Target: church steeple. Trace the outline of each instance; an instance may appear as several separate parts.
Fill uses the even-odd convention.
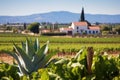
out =
[[[85,21],[84,10],[84,8],[82,8],[81,16],[80,17],[80,21]]]

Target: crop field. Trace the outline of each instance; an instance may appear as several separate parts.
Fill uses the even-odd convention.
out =
[[[1,33],[0,36],[0,79],[3,80],[9,79],[10,80],[70,80],[68,79],[75,80],[94,80],[92,79],[99,80],[120,80],[120,54],[120,37],[108,37],[110,38],[104,37],[96,37],[98,38],[92,37],[70,37],[66,36],[62,37],[58,37],[38,36],[32,36],[28,35],[16,34],[8,33],[10,34]],[[13,49],[13,43],[15,43],[14,45],[14,49],[15,53],[13,55],[11,52]],[[48,44],[44,44],[49,40],[49,47],[48,49]],[[22,76],[17,73],[21,70],[21,74],[23,74]],[[40,42],[34,40],[38,37],[39,41]],[[22,40],[23,42],[27,41],[26,42],[25,44],[21,44]],[[40,43],[41,48],[37,47],[40,45],[37,43]],[[26,38],[30,38],[28,39],[26,41]],[[17,46],[21,46],[21,48],[19,47]],[[16,66],[20,65],[20,67]],[[50,52],[51,54],[48,53]]]
[[[47,41],[49,40],[50,44],[49,45],[49,49],[57,49],[59,48],[60,50],[65,49],[65,50],[74,49],[78,50],[82,47],[87,47],[91,46],[95,48],[93,49],[105,49],[103,48],[115,49],[120,50],[120,37],[108,37],[110,38],[103,37],[105,38],[101,37],[103,38],[97,37],[98,38],[90,37],[81,38],[72,37],[74,38],[70,37],[56,37],[40,36],[34,36],[26,35],[18,34],[8,33],[10,34],[6,33],[0,33],[0,50],[6,49],[7,50],[12,50],[13,48],[13,42],[19,45],[20,47],[21,45],[21,41],[25,41],[26,37],[31,38],[31,40],[33,40],[34,42],[35,38],[38,38],[40,42],[40,45],[42,45]]]

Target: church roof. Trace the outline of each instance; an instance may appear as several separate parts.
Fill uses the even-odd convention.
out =
[[[86,21],[82,21],[80,22],[74,22],[72,23],[76,26],[88,26],[88,23]]]

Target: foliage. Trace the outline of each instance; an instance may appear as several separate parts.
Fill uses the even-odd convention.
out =
[[[104,26],[100,29],[103,31],[110,31],[110,27],[108,26]]]
[[[120,78],[120,55],[116,56],[117,57],[113,57],[111,56],[106,54],[106,52],[105,51],[103,55],[102,55],[99,53],[103,50],[94,51],[93,62],[92,61],[92,66],[91,68],[92,72],[93,73],[89,74],[87,66],[87,58],[88,52],[86,48],[82,48],[73,58],[55,58],[50,61],[49,64],[47,64],[46,68],[42,68],[35,71],[28,75],[24,75],[20,77],[18,76],[17,79],[18,78],[17,80],[48,80],[119,80]],[[8,74],[7,70],[4,69],[4,67],[2,67],[3,71],[8,75],[5,75],[4,79],[15,79],[17,78],[15,77],[11,76],[14,75],[18,75],[17,73],[17,67],[15,67],[16,71],[14,72],[15,71],[11,71],[9,72],[14,73],[9,75]]]
[[[93,58],[92,68],[90,69],[92,69],[92,73],[90,74],[88,73],[87,64],[87,58],[86,60],[87,53],[86,49],[81,49],[76,55],[74,58],[70,59],[65,59],[65,58],[55,61],[54,61],[50,64],[48,68],[50,70],[47,70],[48,74],[45,72],[46,74],[41,75],[44,76],[42,75],[47,76],[49,75],[49,80],[95,80],[93,79],[98,80],[116,80],[114,79],[119,80],[120,78],[120,59],[119,61],[120,55],[116,58],[117,57],[110,57],[106,55],[100,55],[98,50],[98,53],[95,53],[94,57]]]
[[[3,80],[9,80],[7,79],[14,80],[19,80],[19,75],[17,74],[18,70],[17,66],[15,65],[10,65],[6,63],[2,63],[4,62],[0,63],[0,79]]]
[[[119,35],[120,33],[120,26],[116,28],[115,27],[116,33],[117,31]]]
[[[37,33],[38,35],[39,31],[39,26],[40,24],[36,22],[32,23],[26,28],[29,30],[34,33]]]
[[[27,38],[26,43],[22,42],[22,48],[21,48],[15,44],[14,45],[14,52],[4,51],[2,51],[8,54],[9,54],[15,58],[18,63],[21,74],[26,74],[26,75],[30,74],[35,71],[36,71],[40,68],[45,67],[46,64],[49,60],[53,54],[48,54],[47,56],[48,47],[48,43],[50,42],[48,42],[40,48],[39,42],[37,38],[34,43],[34,45],[32,41]]]
[[[96,59],[95,61],[94,59],[93,69],[94,67],[93,71],[94,69],[94,74],[96,75],[96,79],[99,80],[103,80],[101,79],[107,80],[111,80],[116,76],[120,75],[118,65],[116,64],[120,63],[120,62],[117,61],[117,63],[114,57],[113,59],[111,56],[111,58],[105,55],[101,56],[102,55],[96,55],[99,57],[95,57]]]
[[[79,49],[79,48],[84,46],[89,47],[87,46],[92,46],[95,48],[93,49],[97,49],[100,48],[98,49],[110,48],[114,48],[114,49],[118,48],[120,50],[119,48],[120,44],[119,45],[120,41],[120,36],[115,37],[115,36],[110,37],[104,36],[106,37],[96,37],[98,38],[93,37],[89,38],[91,37],[80,38],[82,37],[78,38],[72,37],[73,38],[65,37],[54,37],[44,36],[40,36],[39,35],[38,40],[39,38],[42,46],[49,38],[50,43],[51,42],[49,50],[50,49],[55,50],[59,47],[61,51],[63,49],[68,52],[67,48],[68,49],[71,49],[69,50],[75,49],[75,52],[80,50]],[[26,36],[29,38],[31,38],[33,41],[36,37],[37,36],[26,35],[16,33],[0,33],[0,50],[4,49],[11,50],[13,49],[13,41],[20,46],[21,46],[20,43],[21,45],[21,41],[26,40]]]

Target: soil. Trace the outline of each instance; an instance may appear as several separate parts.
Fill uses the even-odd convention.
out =
[[[106,52],[113,56],[115,56],[120,55],[120,51],[108,51],[110,52]]]
[[[5,62],[6,63],[13,64],[14,58],[9,55],[4,53],[0,53],[0,62]]]
[[[4,53],[0,53],[0,62],[5,62],[6,63],[13,64],[13,61],[15,61],[15,59],[9,55]],[[65,56],[69,57],[73,57],[75,54],[74,53],[70,54],[66,53],[57,53],[59,54],[53,57],[67,57]],[[111,51],[107,52],[109,55],[115,56],[120,55],[120,51]]]

